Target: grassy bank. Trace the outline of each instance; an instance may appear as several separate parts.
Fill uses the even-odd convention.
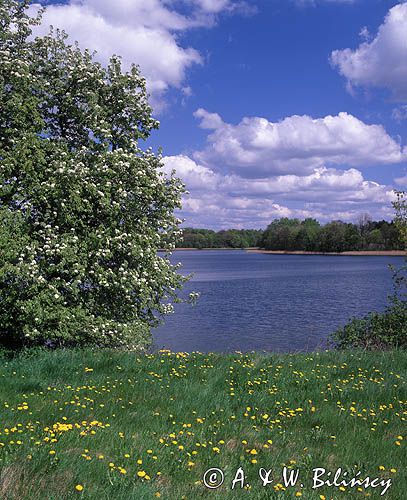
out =
[[[339,354],[334,352],[293,355],[217,355],[161,353],[147,356],[121,352],[57,351],[0,361],[0,497],[4,499],[121,499],[268,498],[342,499],[380,497],[381,487],[368,489],[324,487],[314,491],[311,487],[312,469],[319,466],[333,472],[340,466],[352,477],[359,470],[361,475],[393,480],[385,498],[399,500],[404,497],[407,485],[405,472],[406,441],[402,439],[406,421],[407,397],[405,382],[407,363],[406,355],[400,352]],[[203,472],[211,466],[224,469],[225,483],[217,490],[208,490],[202,483]],[[282,487],[281,472],[284,466],[300,470],[300,479],[295,487]],[[241,482],[231,492],[230,485],[240,465],[244,470],[248,487],[240,489]],[[260,467],[273,470],[274,483],[262,488],[258,473]]]

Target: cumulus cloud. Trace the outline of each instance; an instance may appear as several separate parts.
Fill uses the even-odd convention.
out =
[[[281,174],[292,174],[307,175],[317,167],[345,165],[350,166],[361,166],[400,163],[407,155],[407,149],[402,150],[400,144],[390,137],[381,125],[368,125],[352,115],[343,112],[338,115],[315,119],[309,116],[295,116],[288,117],[279,122],[270,122],[266,118],[254,117],[245,117],[236,125],[225,123],[218,114],[199,109],[195,113],[195,117],[199,119],[201,127],[212,131],[208,137],[206,149],[193,154],[197,161],[214,169],[229,173],[234,172],[244,177],[253,178]]]
[[[392,187],[366,179],[360,168],[375,165],[398,164],[407,158],[407,151],[396,141],[389,136],[381,125],[369,125],[346,113],[314,119],[308,116],[292,116],[275,123],[260,117],[243,118],[237,125],[225,123],[220,115],[200,109],[194,113],[202,128],[208,131],[207,146],[189,156],[181,155],[164,158],[165,169],[169,172],[174,169],[185,182],[190,194],[185,199],[182,214],[189,225],[225,227],[264,227],[275,217],[315,217],[322,221],[335,219],[356,220],[360,214],[368,212],[374,217],[390,219],[392,215],[391,203],[395,197]]]
[[[358,0],[293,0],[297,5],[304,6],[314,6],[322,4],[335,4],[333,3],[340,4],[352,4],[356,2]]]
[[[331,55],[331,63],[347,79],[349,86],[379,87],[389,89],[396,100],[405,102],[407,98],[407,3],[401,3],[390,9],[375,38],[371,41],[362,42],[355,50],[349,48],[333,51]]]
[[[195,162],[187,156],[183,155],[179,155],[175,156],[164,157],[165,172],[170,173],[175,170],[178,177],[182,179],[186,185],[188,190],[192,190],[196,193],[201,191],[216,190],[222,181],[222,177],[209,169]]]
[[[187,221],[187,225],[210,227],[264,227],[273,219],[279,217],[315,217],[323,221],[335,219],[356,220],[359,214],[369,212],[379,218],[391,218],[391,203],[394,199],[393,188],[371,181],[365,180],[361,172],[353,168],[342,170],[333,168],[321,167],[304,176],[290,174],[251,179],[241,177],[235,174],[223,174],[216,172],[184,155],[164,157],[164,169],[169,173],[174,169],[186,184],[189,194],[185,197],[181,214]]]
[[[48,5],[41,25],[35,29],[35,34],[47,34],[50,25],[63,29],[68,33],[71,41],[78,41],[82,47],[97,51],[97,59],[105,64],[113,53],[122,56],[125,69],[133,63],[139,64],[148,84],[148,89],[152,93],[155,105],[162,104],[162,96],[169,87],[183,89],[187,72],[191,66],[202,64],[203,60],[199,52],[192,47],[183,47],[176,34],[192,28],[199,27],[211,27],[217,16],[224,11],[233,11],[246,3],[227,0],[197,0],[188,8],[186,14],[175,9],[176,3],[163,0],[88,0],[71,0],[67,3]],[[33,13],[42,6],[38,3],[31,6]]]
[[[229,12],[238,12],[244,14],[254,14],[257,10],[256,6],[252,5],[248,2],[241,0],[242,1],[230,0],[183,0],[188,4],[192,4],[196,6],[202,13],[217,14],[224,11]]]
[[[393,180],[400,186],[405,188],[406,186],[407,188],[407,175],[403,175],[405,176],[398,177]]]
[[[392,118],[398,122],[400,122],[404,120],[407,120],[407,105],[401,105],[401,106],[394,108],[392,112]]]

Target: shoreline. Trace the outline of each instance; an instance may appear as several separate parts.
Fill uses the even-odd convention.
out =
[[[315,255],[338,256],[405,256],[407,255],[406,251],[400,250],[396,250],[370,251],[366,250],[356,251],[334,252],[327,252],[305,251],[283,251],[273,250],[251,249],[245,250],[249,253],[260,253],[264,254],[287,255]]]
[[[222,247],[216,248],[214,247],[204,248],[178,247],[173,250],[174,251],[205,251],[220,250],[224,251],[228,250],[237,251],[253,251],[258,249],[254,247],[244,248],[238,248]]]
[[[325,252],[294,250],[291,251],[287,250],[266,250],[252,247],[246,248],[230,248],[226,247],[216,248],[190,248],[178,247],[172,251],[244,251],[248,253],[273,254],[276,255],[314,255],[337,256],[407,256],[407,252],[402,250],[371,250],[373,251],[365,250],[356,251],[334,252]]]

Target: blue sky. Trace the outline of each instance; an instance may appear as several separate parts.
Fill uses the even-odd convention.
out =
[[[353,220],[368,212],[375,219],[392,218],[393,189],[407,188],[407,3],[392,0],[150,0],[73,0],[65,2],[50,2],[39,32],[45,32],[49,24],[62,27],[83,46],[96,50],[102,63],[113,53],[122,54],[125,65],[137,62],[147,78],[155,113],[161,122],[161,128],[151,139],[151,145],[163,147],[165,168],[169,171],[174,168],[185,181],[190,193],[184,200],[183,216],[187,225],[216,228],[235,227],[264,227],[275,217],[315,217],[322,221],[334,219]]]

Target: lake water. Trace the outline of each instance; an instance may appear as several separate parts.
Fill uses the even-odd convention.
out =
[[[290,255],[257,254],[241,251],[176,251],[171,258],[173,262],[183,262],[183,274],[194,273],[194,278],[185,286],[185,292],[198,291],[201,295],[196,306],[181,304],[175,306],[175,313],[166,317],[165,325],[154,331],[155,347],[181,351],[218,351],[222,352],[259,350],[274,351],[288,351],[311,350],[325,347],[328,334],[344,323],[352,316],[361,316],[373,310],[383,310],[388,296],[392,291],[391,273],[388,268],[389,263],[398,266],[403,263],[403,257]]]

